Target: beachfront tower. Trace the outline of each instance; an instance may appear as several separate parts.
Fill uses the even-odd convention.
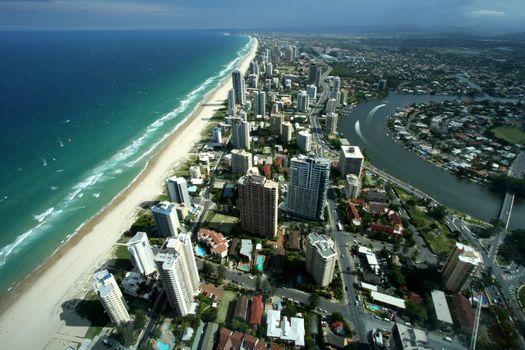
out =
[[[245,83],[244,78],[242,74],[239,70],[236,70],[232,72],[232,74],[233,88],[235,96],[235,103],[239,105],[244,105],[246,101],[246,96]]]
[[[361,175],[364,158],[363,154],[358,146],[351,146],[343,145],[340,150],[339,163],[339,169],[342,176],[350,174],[360,177]]]
[[[232,167],[232,173],[245,175],[250,168],[252,167],[253,163],[252,154],[244,150],[235,149],[231,151],[232,159],[232,163],[231,161]]]
[[[157,227],[161,235],[165,237],[176,236],[179,228],[180,227],[177,215],[176,208],[175,204],[165,201],[159,203],[151,208]]]
[[[198,295],[200,282],[191,242],[189,234],[182,234],[175,238],[169,238],[166,245],[166,250],[158,253],[155,259],[162,284],[166,292],[170,306],[174,309],[179,316],[185,316],[189,314],[193,314],[195,310],[195,305],[193,302],[194,296]]]
[[[329,179],[330,169],[330,160],[323,158],[316,158],[309,156],[300,155],[291,159],[290,168],[290,177],[289,181],[286,208],[289,213],[298,217],[310,220],[320,220],[324,204],[326,197],[327,184]]]
[[[187,182],[184,177],[180,177],[172,176],[167,181],[167,186],[169,197],[171,202],[183,204],[189,209],[191,208],[191,201],[189,193],[187,187]]]
[[[113,324],[117,326],[122,326],[130,321],[130,316],[127,310],[127,305],[125,301],[118,285],[112,274],[105,270],[97,271],[93,276],[93,288],[103,305]]]
[[[228,100],[227,98],[228,103],[227,108],[228,106],[228,116],[235,116],[235,91],[233,88],[228,91]]]
[[[212,130],[212,141],[215,143],[221,144],[222,142],[222,128],[220,127],[214,127]]]
[[[232,143],[234,148],[240,149],[244,149],[249,150],[250,148],[250,123],[240,118],[232,118]]]
[[[134,265],[139,271],[142,275],[148,275],[152,274],[157,271],[153,253],[148,238],[147,234],[144,232],[137,232],[130,240],[127,245],[129,254]]]
[[[278,211],[278,183],[267,179],[263,176],[249,175],[251,176],[242,176],[238,181],[241,228],[246,231],[260,236],[274,238],[277,233]]]
[[[335,250],[335,244],[333,240],[324,234],[310,233],[308,236],[308,242],[306,252],[306,268],[309,274],[311,275],[318,285],[324,287],[328,286],[331,282],[334,274],[337,257],[337,254]]]

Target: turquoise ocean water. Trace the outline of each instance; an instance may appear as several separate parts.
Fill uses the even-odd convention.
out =
[[[80,226],[104,207],[137,176],[165,138],[194,110],[203,97],[217,86],[234,68],[237,62],[250,50],[250,37],[207,32],[157,31],[114,32],[0,32],[0,75],[3,81],[0,85],[0,295],[32,271],[78,230]]]

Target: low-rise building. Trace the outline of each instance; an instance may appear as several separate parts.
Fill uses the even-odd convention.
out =
[[[197,240],[206,246],[212,255],[215,255],[221,258],[226,258],[228,251],[228,242],[221,233],[209,229],[201,228],[197,234]]]
[[[305,346],[305,335],[304,318],[292,317],[289,320],[286,316],[281,320],[281,314],[280,310],[269,310],[266,312],[267,330],[266,334],[268,338],[275,339],[279,339],[282,341],[290,343],[297,347],[301,347]]]

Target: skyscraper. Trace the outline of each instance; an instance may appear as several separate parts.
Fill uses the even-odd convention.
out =
[[[118,326],[123,326],[131,320],[130,316],[127,310],[127,306],[119,287],[112,274],[105,270],[97,271],[93,276],[93,288],[103,305],[112,322],[113,323]]]
[[[483,262],[480,253],[476,251],[473,247],[462,244],[457,242],[446,263],[442,271],[446,289],[453,292],[457,292],[463,290],[476,272],[477,272],[480,265]]]
[[[163,286],[166,292],[170,305],[176,312],[179,316],[183,316],[194,313],[193,300],[194,296],[198,294],[200,281],[189,234],[182,234],[175,238],[170,238],[167,243],[166,250],[156,255],[155,260]]]
[[[325,130],[327,133],[334,134],[337,132],[338,121],[339,117],[337,113],[331,113],[326,115],[326,119]]]
[[[353,174],[360,178],[361,174],[364,157],[359,147],[357,146],[341,146],[340,152],[339,163],[339,169],[342,175]]]
[[[309,97],[306,91],[302,90],[298,92],[297,106],[297,110],[300,112],[305,113],[308,111],[309,103]]]
[[[242,149],[235,149],[231,151],[232,159],[232,173],[240,174],[245,175],[248,170],[253,164],[252,155],[251,153],[246,151]]]
[[[303,130],[297,133],[297,142],[298,146],[302,151],[306,152],[310,152],[311,148],[311,140],[312,136],[307,130]]]
[[[293,125],[289,122],[283,122],[281,125],[281,142],[282,140],[283,144],[287,144],[292,140],[293,130]]]
[[[259,66],[257,61],[251,61],[250,64],[249,68],[249,72],[250,74],[259,75]]]
[[[243,149],[250,150],[250,124],[246,121],[239,118],[232,118],[232,143],[235,148],[239,149]]]
[[[267,62],[269,63],[266,63],[265,72],[267,78],[271,78],[273,74],[273,64],[271,62]]]
[[[233,89],[235,93],[235,103],[243,106],[246,101],[246,96],[245,83],[244,78],[242,74],[239,70],[236,70],[232,72]]]
[[[235,91],[233,88],[228,91],[228,116],[235,116]]]
[[[361,182],[359,177],[353,174],[347,174],[346,176],[345,189],[346,198],[349,199],[355,199],[359,196],[361,188]]]
[[[189,193],[187,187],[187,181],[182,177],[178,177],[175,176],[168,178],[167,183],[168,194],[171,202],[184,204],[187,208],[191,208],[191,201]]]
[[[309,84],[307,87],[307,92],[310,100],[316,100],[317,94],[317,87],[313,84]]]
[[[287,211],[298,217],[313,220],[320,220],[324,204],[326,197],[327,184],[329,179],[330,169],[330,160],[323,158],[316,158],[309,156],[300,155],[297,157],[292,158],[290,166],[290,175],[287,199]]]
[[[336,98],[331,98],[327,100],[326,105],[325,111],[327,115],[335,113],[337,106],[337,101],[334,99]]]
[[[317,64],[315,60],[311,60],[309,66],[309,72],[308,79],[309,83],[315,83],[316,80]]]
[[[340,90],[341,84],[340,78],[337,76],[331,77],[330,98],[334,98],[337,100],[337,98],[338,94]]]
[[[324,234],[310,233],[308,236],[308,242],[306,252],[306,268],[309,273],[320,286],[325,287],[331,283],[335,269],[337,254],[335,250],[335,244],[333,240]]]
[[[212,141],[215,143],[222,143],[222,128],[220,127],[214,127],[212,130]]]
[[[128,251],[130,255],[134,265],[139,271],[142,275],[149,275],[156,272],[156,266],[153,253],[146,232],[137,232],[129,241],[127,244]]]
[[[180,227],[176,211],[175,204],[165,201],[159,203],[151,208],[157,227],[163,237],[176,236],[179,228]]]
[[[266,115],[266,92],[264,91],[260,91],[258,96],[257,113],[255,114],[259,115],[264,116]]]
[[[322,67],[318,66],[316,69],[315,81],[315,85],[318,87],[320,87],[322,75]]]
[[[238,185],[241,225],[242,229],[251,233],[265,237],[275,237],[277,232],[278,206],[278,185],[275,181],[269,180],[262,176],[250,175],[252,176],[243,176],[238,180]]]

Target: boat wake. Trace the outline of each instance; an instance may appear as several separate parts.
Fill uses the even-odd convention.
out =
[[[366,120],[367,122],[371,121],[377,111],[381,108],[387,105],[385,104],[387,103],[383,103],[373,108],[369,113]]]

